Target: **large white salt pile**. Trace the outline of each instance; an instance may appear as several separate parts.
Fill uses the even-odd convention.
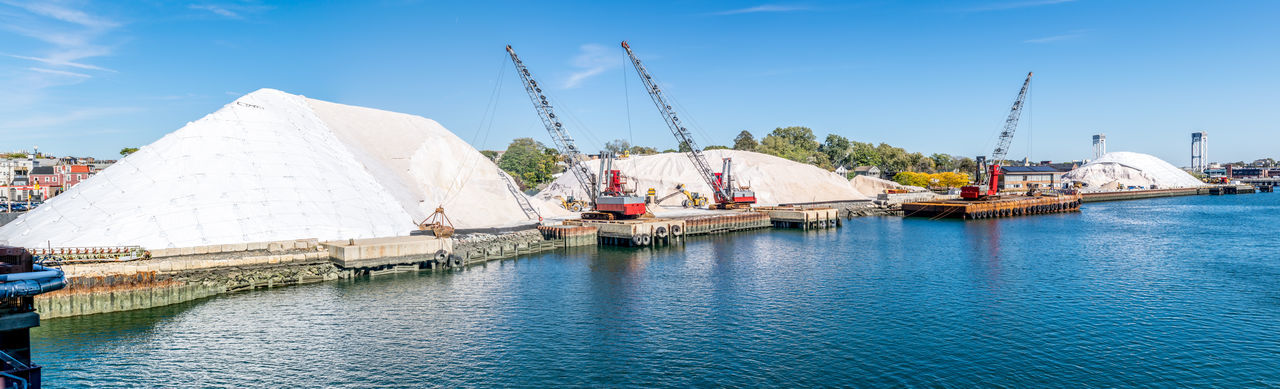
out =
[[[167,248],[313,238],[328,240],[406,235],[441,204],[458,229],[522,224],[538,216],[527,217],[491,161],[435,121],[416,116],[314,100],[264,88],[243,97],[213,113],[161,138],[0,229],[0,240],[16,247],[138,245],[148,248]],[[531,203],[545,215],[565,213],[536,199]]]
[[[1064,177],[1064,181],[1084,183],[1086,191],[1114,190],[1118,185],[1126,188],[1130,186],[1149,188],[1153,186],[1160,188],[1179,188],[1200,186],[1204,184],[1186,172],[1156,157],[1146,154],[1131,152],[1113,152],[1108,153],[1093,161],[1069,172]]]
[[[850,185],[860,193],[869,197],[874,197],[884,192],[888,189],[904,189],[912,191],[925,191],[924,188],[913,186],[906,186],[893,181],[863,175],[859,175],[850,180]]]
[[[714,170],[719,173],[723,158],[732,157],[733,175],[740,185],[749,186],[755,192],[759,204],[766,205],[784,203],[847,200],[864,200],[869,198],[857,191],[842,176],[817,167],[765,154],[733,150],[709,150],[704,153]],[[648,188],[655,188],[659,198],[673,192],[676,184],[684,184],[688,190],[699,193],[710,198],[711,190],[701,177],[685,153],[666,153],[646,156],[636,156],[615,161],[614,168],[620,171],[629,181],[627,187],[637,189],[638,195],[644,195]],[[572,195],[581,199],[585,194],[572,174],[563,174],[534,197],[546,200],[559,196]],[[684,196],[674,196],[659,205],[680,206]],[[588,168],[595,173],[599,168],[599,161],[588,161]]]

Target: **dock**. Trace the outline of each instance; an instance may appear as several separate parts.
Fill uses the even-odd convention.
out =
[[[692,236],[696,235],[713,234],[771,227],[770,218],[766,213],[747,211],[726,215],[704,216],[689,218],[685,219],[686,225],[686,235]]]
[[[969,220],[1079,211],[1082,200],[1082,196],[1076,193],[1071,195],[1011,196],[1004,196],[998,199],[973,201],[959,200],[952,200],[928,202],[904,203],[902,207],[904,217],[953,218]]]
[[[462,265],[460,257],[452,256],[454,241],[451,239],[417,235],[368,239],[354,239],[346,241],[323,242],[319,244],[327,252],[332,263],[342,269],[360,269],[375,271],[391,269],[399,271],[417,270],[418,268],[429,269]]]
[[[1214,186],[1210,188],[1208,193],[1211,195],[1222,195],[1245,194],[1255,193],[1258,191],[1256,187],[1252,185],[1245,184],[1241,185],[1228,185]]]
[[[831,207],[821,207],[792,205],[793,206],[766,206],[753,208],[753,210],[767,215],[775,228],[797,228],[804,229],[835,228],[842,225],[838,210]]]
[[[1168,197],[1209,194],[1208,187],[1200,188],[1181,188],[1159,189],[1126,190],[1118,191],[1090,192],[1083,193],[1082,202],[1095,202],[1129,200]]]
[[[684,219],[649,218],[647,219],[615,220],[593,220],[577,219],[563,221],[564,225],[570,226],[594,227],[597,231],[597,239],[600,244],[636,247],[663,244],[670,244],[684,236],[686,228]]]

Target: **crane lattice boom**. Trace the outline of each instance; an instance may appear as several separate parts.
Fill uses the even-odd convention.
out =
[[[531,74],[513,50],[511,46],[507,44],[506,49],[509,54],[539,116],[560,153],[565,156],[568,169],[578,180],[588,197],[588,201],[594,205],[599,194],[599,187],[597,180],[584,163],[587,159],[578,149],[573,139],[560,121],[536,81],[532,78]]]
[[[687,154],[706,183],[711,187],[717,203],[731,202],[733,198],[732,190],[728,182],[721,182],[715,175],[703,153],[701,148],[697,146],[691,133],[681,123],[677,114],[641,62],[632,51],[627,42],[623,41],[621,45],[627,53],[639,76],[645,85],[649,95],[659,110],[672,133],[676,137],[678,144],[689,148]]]
[[[1029,72],[1014,103],[1006,120],[1005,125],[1002,131],[997,145],[993,152],[990,160],[994,163],[998,163],[1005,159],[1011,145],[1012,139],[1018,124],[1025,97],[1028,91],[1033,72]]]

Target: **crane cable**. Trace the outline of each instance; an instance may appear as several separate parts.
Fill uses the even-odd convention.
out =
[[[631,113],[629,99],[629,91],[628,74],[626,66],[621,67],[624,86],[624,95],[626,110],[626,114],[628,133],[628,140],[634,148],[635,144],[633,133]]]
[[[475,145],[476,138],[482,137],[481,144],[486,143],[495,121],[497,102],[500,98],[507,60],[504,55],[499,69],[493,91],[492,91],[476,133],[472,135],[471,145]],[[469,157],[470,167],[459,170],[451,181],[450,186],[440,204],[447,203],[460,195],[462,190],[474,175],[475,167],[484,156],[478,152]],[[466,175],[459,180],[465,171]],[[466,165],[465,161],[459,166]],[[486,127],[485,121],[489,122]]]
[[[1027,154],[1027,158],[1029,163],[1033,161],[1033,123],[1033,107],[1033,90],[1034,86],[1029,83],[1028,85],[1027,98],[1026,96],[1028,109],[1027,116],[1027,140],[1028,138],[1027,147],[1028,147]]]

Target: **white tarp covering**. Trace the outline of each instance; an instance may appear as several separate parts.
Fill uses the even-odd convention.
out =
[[[761,205],[788,203],[846,200],[865,200],[869,198],[856,190],[842,176],[817,167],[769,155],[745,151],[731,150],[711,150],[703,152],[715,173],[720,172],[723,157],[732,157],[732,174],[740,185],[750,186]],[[658,155],[636,156],[615,161],[614,168],[621,171],[623,176],[629,180],[627,188],[635,188],[638,194],[643,196],[648,188],[655,188],[659,198],[673,192],[676,184],[684,184],[686,189],[711,198],[711,188],[701,177],[686,153],[667,153]],[[580,199],[585,198],[583,191],[572,174],[567,173],[560,176],[535,196],[540,199],[551,199],[557,196],[572,195]],[[675,196],[659,205],[679,206],[685,197]],[[588,161],[588,167],[593,173],[598,172],[600,161]]]
[[[0,241],[23,247],[137,245],[151,249],[312,238],[328,240],[406,235],[441,203],[457,228],[508,226],[530,221],[501,179],[496,166],[468,144],[432,120],[416,116],[314,100],[265,88],[243,97],[205,117],[161,138],[0,229]],[[544,215],[564,213],[535,199],[531,203]]]
[[[1127,188],[1131,186],[1145,188],[1150,188],[1154,185],[1158,188],[1176,188],[1195,187],[1205,185],[1200,181],[1188,173],[1156,157],[1146,154],[1131,152],[1114,152],[1108,153],[1093,161],[1069,172],[1064,177],[1064,181],[1085,183],[1085,191],[1103,191],[1116,190],[1117,186]]]

